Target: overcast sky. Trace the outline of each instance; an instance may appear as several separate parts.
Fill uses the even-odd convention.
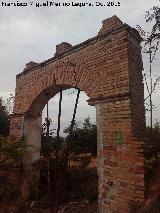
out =
[[[90,0],[87,2],[91,2],[95,5],[92,8],[87,6],[82,8],[78,7],[44,7],[36,8],[35,3],[41,3],[46,1],[37,1],[33,1],[33,6],[29,5],[26,7],[16,7],[12,6],[8,7],[2,7],[2,0],[0,3],[0,77],[0,96],[6,97],[10,93],[14,93],[16,78],[16,74],[22,71],[26,63],[32,60],[36,62],[40,62],[53,56],[55,52],[56,45],[64,41],[75,45],[96,35],[101,27],[102,20],[114,15],[116,15],[124,22],[133,27],[140,25],[145,29],[149,28],[148,24],[146,24],[144,19],[145,11],[149,9],[154,5],[160,4],[159,0],[120,0],[121,7],[96,7],[95,4],[96,1]],[[71,94],[72,91],[65,91],[63,98],[63,105],[62,128],[68,125],[71,119],[73,111],[73,105],[75,98],[75,94]],[[95,121],[95,108],[87,105],[86,99],[87,99],[86,95],[82,93],[80,96],[80,100],[77,115],[77,120],[81,120],[85,117],[90,116],[93,121]],[[58,94],[50,102],[50,114],[56,125],[58,104]],[[154,95],[154,102],[157,107],[160,103],[160,98],[158,90]],[[154,72],[158,75],[160,64],[158,61],[158,54],[154,66]],[[154,121],[159,110],[156,109],[154,113]],[[71,2],[71,0],[65,1],[58,0],[55,2]],[[4,1],[3,2],[18,2],[16,1]],[[101,3],[107,3],[103,0],[100,0]],[[77,0],[73,2],[83,2]],[[30,1],[23,1],[29,3]],[[147,116],[147,122],[148,120],[148,114]],[[160,116],[158,118],[160,122]]]

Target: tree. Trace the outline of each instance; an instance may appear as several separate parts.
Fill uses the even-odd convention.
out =
[[[23,179],[23,161],[24,149],[25,145],[23,140],[18,140],[10,139],[10,143],[9,144],[7,138],[0,138],[0,184],[1,182],[0,191],[0,200],[15,200],[19,198],[20,194],[20,179]]]
[[[146,128],[146,135],[148,139],[149,137],[150,143],[151,141],[153,145],[154,143],[158,149],[158,146],[160,149],[160,123],[158,122],[156,122],[152,130],[153,133],[151,138],[151,128],[149,127]]]
[[[146,19],[146,22],[154,22],[152,29],[152,39],[156,38],[160,38],[160,7],[158,6],[153,6],[153,8],[148,11],[146,11],[146,17],[145,15]]]
[[[151,31],[149,32],[145,32],[139,25],[137,26],[138,30],[143,38],[142,52],[149,55],[148,59],[149,63],[149,80],[147,80],[147,71],[143,69],[144,73],[144,79],[148,93],[148,95],[145,99],[145,101],[147,101],[149,97],[149,107],[148,111],[150,111],[150,123],[151,129],[152,131],[153,121],[153,104],[152,95],[155,90],[157,85],[160,80],[160,76],[156,78],[156,79],[153,83],[153,67],[152,69],[153,62],[155,58],[156,54],[158,50],[160,39],[160,7],[158,6],[154,6],[153,8],[148,11],[146,11],[146,17],[145,15],[146,21],[147,22],[152,22],[153,25]]]
[[[9,135],[9,116],[8,118],[9,112],[8,114],[7,108],[4,103],[2,97],[0,97],[0,136],[1,136],[5,137]]]
[[[152,128],[153,123],[152,112],[153,108],[152,99],[152,94],[155,89],[157,83],[160,79],[160,77],[158,77],[153,86],[152,69],[152,63],[155,57],[156,53],[158,49],[160,37],[160,7],[158,6],[154,6],[151,10],[146,12],[146,22],[154,22],[153,25],[151,32],[147,38],[146,43],[146,45],[149,44],[149,49],[147,53],[149,53],[150,60],[149,58],[150,64],[150,91],[149,95],[150,99],[150,103],[151,121],[151,130]]]
[[[94,155],[96,155],[97,151],[97,128],[95,124],[91,123],[89,116],[88,118],[84,119],[83,123],[81,124],[76,122],[74,127],[72,136],[71,141],[71,152],[78,153],[76,154],[85,153],[91,153]],[[69,133],[70,131],[70,126],[64,130],[65,133]],[[67,142],[69,140],[69,136],[67,136],[66,139]]]

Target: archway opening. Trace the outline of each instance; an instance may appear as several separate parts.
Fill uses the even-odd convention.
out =
[[[39,96],[30,109],[33,114],[37,114],[43,105],[44,107],[42,113],[41,152],[40,159],[45,162],[45,163],[40,170],[39,189],[39,200],[49,208],[55,211],[65,209],[65,212],[69,212],[76,208],[76,211],[86,212],[90,209],[93,212],[97,212],[98,186],[97,163],[97,135],[95,107],[89,106],[87,102],[88,96],[82,91],[80,91],[78,101],[77,98],[78,89],[67,87],[57,87],[54,93],[51,88],[47,89],[44,93]],[[73,118],[74,116],[74,122],[72,132],[72,136],[70,135]],[[59,138],[57,141],[57,132],[59,128]],[[75,108],[76,100],[77,102],[77,108],[75,114]],[[56,96],[52,96],[56,93]],[[60,114],[60,120],[58,119]]]

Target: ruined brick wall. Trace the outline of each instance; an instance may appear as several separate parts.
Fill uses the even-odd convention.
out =
[[[144,202],[144,168],[143,147],[143,142],[139,141],[133,135],[132,122],[132,117],[130,111],[130,100],[124,99],[96,105],[97,113],[98,139],[98,172],[100,180],[99,181],[99,204],[100,212],[123,212],[130,212],[131,201],[137,201]]]
[[[120,28],[114,30],[114,31],[104,35],[100,35],[81,44],[71,48],[68,52],[52,58],[39,64],[34,64],[28,67],[21,73],[17,75],[16,90],[16,98],[15,102],[14,113],[25,113],[31,108],[33,103],[42,92],[50,86],[57,85],[64,85],[73,87],[77,86],[87,94],[91,99],[99,97],[107,97],[113,95],[113,96],[121,94],[129,93],[129,83],[128,60],[128,42],[125,40],[130,32],[128,26],[121,24]],[[140,38],[134,32],[135,40]]]
[[[85,92],[89,97],[88,104],[96,106],[98,137],[98,163],[99,185],[99,211],[104,213],[111,212],[129,212],[129,205],[132,200],[144,201],[144,179],[143,138],[143,134],[145,126],[144,101],[144,96],[142,78],[142,61],[140,47],[141,39],[137,31],[122,22],[115,16],[105,20],[98,35],[78,45],[73,46],[65,42],[57,46],[57,50],[54,57],[39,64],[34,62],[29,62],[23,72],[17,75],[16,88],[16,95],[14,109],[14,113],[11,119],[11,134],[18,137],[25,132],[23,122],[27,117],[36,118],[40,116],[43,109],[49,99],[59,92],[62,87],[65,89],[73,87],[79,88]],[[27,132],[28,138],[32,138],[30,132]]]

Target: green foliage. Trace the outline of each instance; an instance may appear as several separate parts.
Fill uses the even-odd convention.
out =
[[[12,141],[8,140],[4,138],[0,138],[0,171],[2,171],[6,169],[10,169],[11,168],[16,167],[22,164],[22,160],[24,152],[24,149],[25,145],[23,140],[16,140],[12,139]]]
[[[49,156],[49,154],[54,153],[56,152],[54,151],[58,149],[60,152],[63,146],[64,138],[62,137],[60,137],[58,143],[58,148],[57,145],[57,138],[55,137],[50,136],[47,138],[48,137],[42,134],[41,141],[41,154],[44,158],[45,157]]]
[[[159,122],[156,122],[156,123],[152,129],[150,128],[152,127],[147,127],[146,130],[146,136],[149,140],[149,143],[159,145],[160,147],[160,126]]]
[[[77,200],[82,201],[82,200],[86,200],[90,201],[97,200],[98,192],[98,176],[96,170],[97,169],[90,169],[84,170],[78,167],[69,167],[67,171],[66,188],[66,193],[68,193],[67,198],[68,198],[73,201]]]
[[[145,166],[145,178],[147,182],[153,179],[154,175],[154,169],[157,165],[157,159],[153,157],[149,159],[145,159],[144,168]]]
[[[94,155],[96,155],[97,151],[97,130],[96,125],[91,123],[90,120],[89,116],[88,118],[84,119],[83,123],[81,125],[77,123],[73,131],[73,135],[71,141],[71,152],[78,153],[76,154],[87,153],[91,153]],[[70,140],[69,136],[67,136],[66,141]],[[69,127],[64,131],[68,133]]]
[[[47,137],[46,134],[47,123],[45,122],[43,125],[42,137],[41,148],[41,154],[46,157],[49,153],[55,153],[55,149],[56,151],[57,149],[62,156],[67,150],[67,143],[71,143],[70,151],[76,154],[87,153],[91,153],[96,156],[97,150],[97,128],[95,124],[91,123],[89,116],[88,118],[84,119],[83,123],[81,124],[77,122],[76,121],[73,129],[72,138],[70,138],[70,130],[71,126],[67,127],[63,132],[68,134],[66,138],[60,137],[58,144],[56,137],[52,137],[51,134]],[[51,122],[52,121],[49,121],[49,126]],[[52,133],[53,129],[51,132]]]
[[[0,138],[0,180],[1,184],[0,189],[0,199],[2,200],[6,200],[15,198],[15,200],[20,192],[19,189],[19,185],[18,178],[19,180],[19,175],[21,175],[22,158],[23,156],[24,144],[23,140],[17,141],[13,139],[11,140],[12,139],[9,140],[4,138]]]
[[[158,165],[159,167],[160,159],[160,126],[158,122],[157,122],[154,127],[155,128],[147,127],[146,130],[146,136],[148,139],[148,143],[146,144],[145,151],[145,165],[144,163],[145,169],[145,179],[147,184],[152,180],[153,180],[155,173],[154,175],[155,169]]]
[[[19,190],[17,185],[8,178],[5,178],[1,176],[0,177],[1,184],[4,184],[0,186],[0,200],[12,200],[12,201],[17,199],[18,193],[19,195]]]
[[[147,159],[151,159],[149,158],[155,157],[157,160],[158,162],[158,157],[160,154],[160,126],[158,122],[157,122],[153,128],[151,130],[151,127],[147,127],[146,130],[146,135],[145,135],[147,139],[145,149],[145,158]]]
[[[146,12],[146,22],[153,22],[152,32],[151,36],[152,34],[152,39],[156,39],[156,38],[160,39],[160,7],[158,6],[154,6],[153,8]]]
[[[2,97],[0,97],[0,136],[1,136],[5,137],[9,135],[9,121],[8,114],[9,114],[7,110],[7,108],[4,103]]]
[[[91,161],[91,155],[83,154],[77,155],[73,154],[71,155],[69,160],[72,162],[73,162],[74,165],[84,170],[88,167]]]
[[[41,151],[42,159],[40,169],[40,187],[39,196],[41,199],[46,198],[50,199],[49,190],[52,195],[52,199],[56,202],[60,204],[73,199],[92,199],[97,198],[97,188],[94,186],[97,186],[97,173],[91,171],[88,167],[91,161],[91,155],[96,154],[97,144],[97,140],[96,125],[91,123],[90,118],[86,118],[82,124],[76,122],[73,131],[72,138],[70,138],[70,126],[64,130],[69,135],[65,138],[60,137],[60,139],[57,144],[57,138],[50,135],[47,137],[45,127],[42,133],[42,142]],[[71,142],[70,147],[69,153],[68,154],[69,142]],[[89,185],[89,178],[93,184]],[[85,154],[89,152],[91,154]],[[47,182],[49,178],[50,182]]]

